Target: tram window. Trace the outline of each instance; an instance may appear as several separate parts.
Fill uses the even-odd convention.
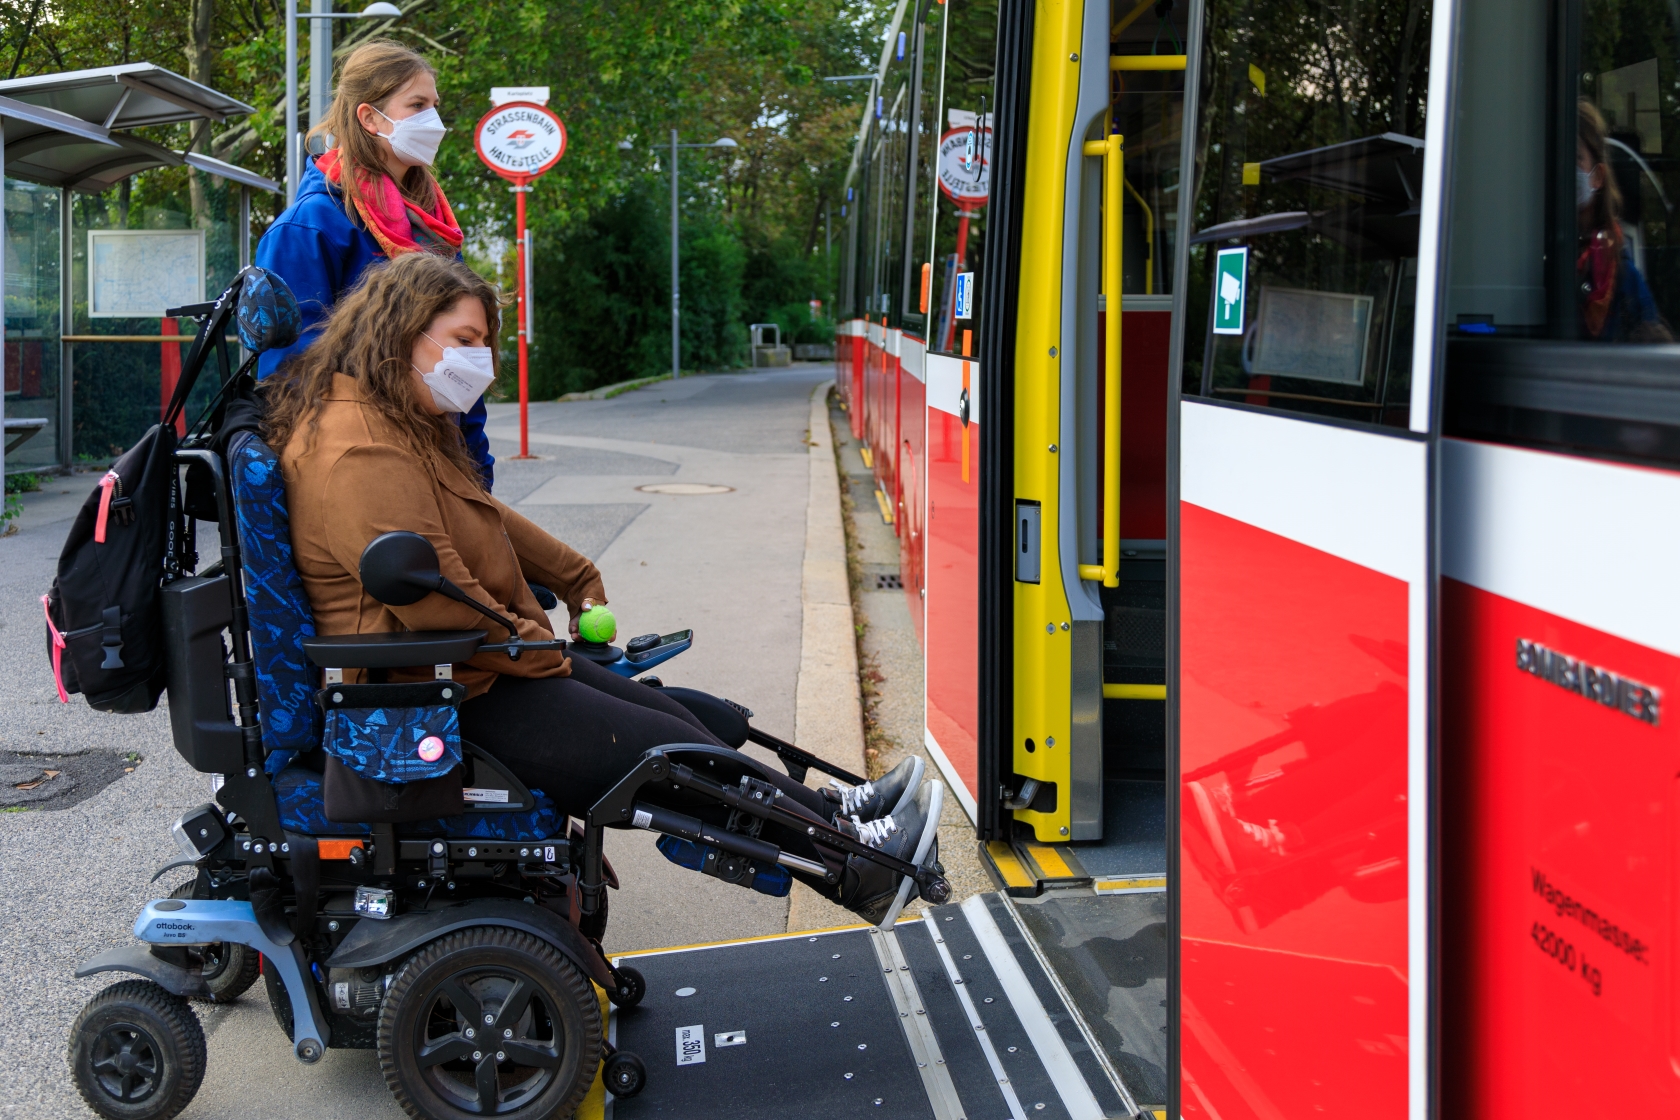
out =
[[[1183,107],[1184,73],[1176,70],[1115,70],[1111,72],[1112,131],[1123,136],[1125,165],[1122,291],[1126,296],[1170,295],[1176,240]],[[1161,4],[1152,0],[1113,0],[1111,55],[1182,55],[1188,33],[1188,5]]]
[[[948,0],[936,40],[931,20],[927,46],[928,69],[937,73],[936,94],[929,127],[936,149],[933,155],[937,190],[929,190],[923,200],[932,217],[915,250],[930,266],[928,345],[931,351],[959,353],[965,331],[978,335],[980,314],[978,263],[983,259],[992,155],[995,44],[998,15],[998,0]]]
[[[905,323],[913,325],[917,334],[925,333],[928,314],[924,306],[932,294],[924,291],[923,271],[926,266],[932,211],[929,200],[938,159],[939,117],[939,49],[943,36],[945,6],[935,4],[923,5],[923,22],[916,25],[909,41],[913,45],[912,96],[908,117],[911,127],[908,142],[910,169],[907,185],[908,221],[894,234],[903,236],[907,247],[903,260],[900,312]]]
[[[878,203],[877,231],[880,263],[876,280],[876,309],[880,312],[895,311],[900,302],[896,297],[902,291],[905,254],[904,234],[906,209],[906,185],[909,173],[910,115],[912,95],[907,62],[894,62],[888,76],[888,93],[885,112],[880,124],[880,153],[876,186]]]
[[[1444,323],[1447,345],[1445,423],[1450,433],[1671,463],[1680,461],[1680,244],[1680,13],[1672,4],[1577,0],[1556,11],[1517,0],[1491,0],[1465,8],[1450,233],[1450,284]]]
[[[1207,0],[1201,60],[1199,128],[1195,151],[1188,303],[1183,392],[1212,399],[1384,425],[1407,424],[1431,7],[1416,0],[1346,0],[1337,4],[1256,0]]]

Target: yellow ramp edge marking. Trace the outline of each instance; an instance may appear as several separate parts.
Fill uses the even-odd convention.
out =
[[[991,841],[986,844],[987,853],[992,863],[1004,881],[1006,888],[1034,888],[1035,882],[1024,867],[1011,846],[1007,842]]]
[[[894,520],[892,508],[882,489],[876,489],[875,494],[882,519],[885,524],[892,524]]]
[[[1059,851],[1052,847],[1039,844],[1027,844],[1027,850],[1032,859],[1048,878],[1059,879],[1084,878],[1083,873],[1070,866]]]
[[[873,469],[873,457],[872,450],[866,446],[860,446],[859,453],[866,468]]]
[[[758,935],[740,938],[629,951],[608,954],[615,964],[637,958],[662,954],[700,950],[749,943],[776,941],[876,928],[866,922],[839,926],[789,931],[785,933]],[[920,921],[919,915],[906,915],[899,918],[895,924]]]
[[[1097,894],[1145,893],[1155,893],[1164,892],[1167,888],[1167,879],[1163,876],[1142,876],[1138,877],[1117,877],[1098,880],[1092,885]]]
[[[1139,700],[1163,700],[1167,699],[1166,684],[1124,684],[1104,683],[1103,688],[1103,699]]]

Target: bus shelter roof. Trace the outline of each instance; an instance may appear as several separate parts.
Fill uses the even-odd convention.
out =
[[[0,126],[4,139],[5,174],[11,177],[88,192],[105,191],[128,176],[156,168],[188,165],[251,188],[277,192],[281,186],[270,179],[198,153],[181,154],[123,131],[144,126],[207,120],[219,121],[251,112],[252,107],[148,62],[133,64],[0,81]]]
[[[206,119],[217,122],[254,112],[253,107],[149,62],[140,62],[100,68],[56,73],[0,81],[0,95],[31,104],[52,108],[114,131]]]

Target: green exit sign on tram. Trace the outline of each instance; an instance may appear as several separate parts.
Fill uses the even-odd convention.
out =
[[[1217,252],[1214,292],[1214,313],[1213,334],[1238,335],[1243,334],[1248,247],[1221,250]]]

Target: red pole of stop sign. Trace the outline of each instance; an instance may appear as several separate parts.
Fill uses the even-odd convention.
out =
[[[528,101],[508,101],[494,107],[476,125],[474,143],[481,160],[495,173],[511,181],[516,203],[516,312],[520,417],[520,459],[528,458],[529,342],[532,308],[527,284],[526,199],[533,181],[553,167],[565,153],[567,138],[565,127],[559,117],[543,105]]]
[[[530,190],[529,181],[515,183],[516,215],[516,298],[520,440],[519,459],[530,459],[528,443],[528,414],[529,392],[528,359],[528,325],[530,321],[529,294],[526,289],[526,197]]]

